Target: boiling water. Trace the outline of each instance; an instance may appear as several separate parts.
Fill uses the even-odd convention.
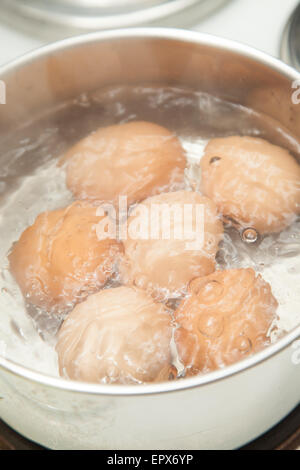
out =
[[[65,184],[64,170],[57,166],[57,159],[70,146],[89,133],[102,126],[137,120],[156,122],[175,132],[180,138],[187,155],[186,187],[197,189],[201,177],[198,165],[207,142],[213,137],[233,135],[245,135],[260,136],[289,149],[296,155],[300,154],[300,144],[275,122],[246,108],[223,101],[203,93],[181,89],[147,86],[143,87],[119,87],[81,96],[38,122],[15,132],[12,139],[7,139],[2,145],[0,177],[0,231],[1,235],[0,258],[1,262],[0,295],[0,355],[33,369],[51,375],[58,376],[57,356],[55,350],[55,335],[63,318],[53,317],[26,304],[8,268],[7,254],[24,229],[33,223],[39,213],[68,205],[73,199]],[[227,228],[217,259],[218,269],[252,267],[271,284],[273,292],[279,303],[277,326],[277,331],[272,340],[300,324],[300,290],[297,286],[297,279],[300,273],[300,220],[281,234],[267,236],[251,245],[244,243],[236,230]]]

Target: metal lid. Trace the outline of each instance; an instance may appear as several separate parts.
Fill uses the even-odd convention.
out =
[[[229,0],[96,0],[0,0],[1,14],[1,20],[6,20],[12,25],[42,36],[51,36],[57,38],[83,32],[116,28],[154,24],[164,26],[183,26],[186,21],[191,23],[199,21],[201,17],[216,9]]]
[[[281,45],[281,57],[285,62],[299,70],[300,70],[300,3],[290,17],[283,33]]]

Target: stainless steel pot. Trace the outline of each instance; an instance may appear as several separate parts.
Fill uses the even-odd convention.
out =
[[[300,326],[275,344],[258,354],[223,370],[203,376],[168,383],[138,386],[112,386],[73,382],[47,376],[27,369],[0,356],[0,416],[8,424],[27,437],[50,448],[57,449],[227,449],[236,448],[255,438],[277,423],[299,404],[300,392]],[[300,76],[297,72],[279,61],[260,52],[230,41],[187,31],[162,29],[139,29],[97,33],[71,39],[48,46],[19,59],[0,70],[0,77],[7,85],[7,104],[0,107],[0,132],[2,137],[30,118],[34,118],[53,106],[84,92],[110,84],[155,82],[195,88],[265,112],[299,138],[300,106],[292,103],[293,84]]]
[[[174,26],[191,25],[219,8],[229,0],[106,0],[99,2],[99,0],[42,0],[0,0],[1,12],[1,18],[14,26],[38,36],[55,39],[62,38],[86,32],[145,25],[168,26]]]

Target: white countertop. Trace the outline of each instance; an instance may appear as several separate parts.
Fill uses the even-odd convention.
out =
[[[233,0],[218,11],[195,25],[192,29],[199,31],[221,36],[248,44],[275,56],[279,56],[279,48],[281,35],[284,27],[290,14],[298,2],[298,0]],[[1,15],[0,18],[0,65],[5,63],[25,53],[46,43],[47,41],[21,32],[1,23]]]

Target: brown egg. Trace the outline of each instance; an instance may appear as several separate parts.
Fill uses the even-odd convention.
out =
[[[111,275],[116,258],[120,252],[122,245],[115,240],[109,239],[99,239],[96,232],[96,226],[103,218],[96,215],[97,208],[83,202],[76,202],[66,208],[40,214],[33,225],[27,228],[13,248],[9,256],[10,268],[24,295],[29,302],[39,307],[57,311],[71,306],[102,287]]]
[[[187,375],[193,375],[201,372],[205,373],[234,363],[260,350],[269,344],[268,332],[276,316],[277,302],[272,293],[270,285],[251,269],[235,269],[237,270],[218,271],[211,275],[203,278],[193,280],[189,286],[189,294],[182,302],[175,313],[175,318],[180,327],[175,332],[175,339],[180,359],[187,369]]]
[[[128,239],[123,241],[125,254],[121,269],[121,275],[125,283],[131,283],[146,290],[159,300],[166,298],[182,295],[189,281],[198,276],[204,276],[211,273],[215,270],[215,258],[223,232],[223,225],[219,219],[215,205],[211,200],[195,192],[180,191],[172,193],[167,193],[149,198],[139,205],[135,207],[128,221]],[[140,223],[142,219],[150,221],[144,227]],[[192,230],[188,233],[189,225]]]
[[[132,122],[124,124],[116,125],[103,128],[88,136],[68,151],[63,160],[67,162],[67,185],[78,199],[92,199],[113,202],[117,202],[120,195],[127,196],[129,205],[142,200],[147,197],[183,184],[186,161],[184,152],[178,139],[170,131],[156,124],[145,122]]]
[[[261,234],[276,232],[280,232],[292,223],[296,216],[300,211],[300,167],[289,152],[264,140],[251,137],[227,137],[213,140],[207,145],[204,156],[201,161],[202,177],[202,189],[204,194],[214,200],[219,210],[224,216],[244,227],[253,227]]]
[[[124,384],[161,381],[168,380],[171,370],[171,359],[170,344],[172,335],[171,318],[165,307],[161,304],[157,304],[144,292],[130,287],[120,287],[111,289],[105,289],[98,293],[88,297],[86,301],[76,306],[64,322],[58,334],[57,350],[61,375],[74,380],[101,383],[115,383]]]

